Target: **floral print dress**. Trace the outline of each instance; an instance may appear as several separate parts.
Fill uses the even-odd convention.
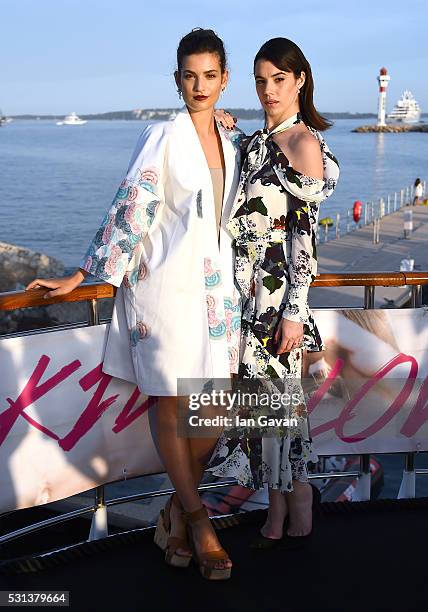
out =
[[[272,135],[286,130],[302,121],[299,112],[270,132],[264,130],[256,132],[247,145],[238,191],[227,226],[234,237],[235,259],[235,275],[243,301],[242,327],[239,374],[240,384],[249,378],[267,392],[277,391],[298,397],[298,401],[281,409],[281,416],[294,420],[294,424],[283,428],[259,430],[257,436],[244,427],[235,427],[224,431],[217,444],[208,467],[209,471],[218,476],[236,477],[241,485],[254,489],[262,489],[267,482],[269,487],[286,491],[293,491],[292,480],[307,481],[307,462],[317,460],[309,433],[307,414],[300,382],[302,367],[302,347],[277,355],[274,335],[281,317],[304,324],[303,347],[309,351],[322,351],[324,347],[316,324],[308,306],[308,289],[316,274],[317,261],[315,237],[320,202],[333,193],[339,174],[338,162],[331,153],[322,137],[315,129],[307,128],[319,142],[323,161],[324,179],[320,180],[305,175],[294,169],[281,149],[273,140]],[[242,407],[238,405],[233,416],[242,413]]]

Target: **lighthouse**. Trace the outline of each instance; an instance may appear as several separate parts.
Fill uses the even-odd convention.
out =
[[[386,90],[389,83],[390,77],[387,72],[387,69],[384,67],[380,69],[380,73],[377,78],[379,85],[378,113],[378,119],[377,126],[385,126],[386,124],[385,120],[386,114]]]

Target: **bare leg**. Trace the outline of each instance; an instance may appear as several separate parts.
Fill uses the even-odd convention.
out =
[[[283,527],[284,521],[288,513],[287,500],[286,496],[278,489],[269,488],[269,504],[268,515],[265,523],[261,529],[261,533],[264,537],[274,539],[280,539],[283,535]]]
[[[193,462],[193,472],[195,479],[196,485],[199,486],[203,476],[205,468],[211,457],[216,444],[223,430],[223,426],[213,427],[197,430],[202,436],[189,438],[190,450]],[[213,418],[217,416],[225,416],[227,411],[224,407],[218,406],[206,406],[199,410],[198,414],[204,418]]]
[[[211,456],[218,438],[213,439],[209,438],[191,438],[189,441],[190,450],[192,461],[192,471],[195,484],[198,488],[200,484],[207,464]]]
[[[293,491],[286,494],[290,520],[287,534],[291,536],[303,536],[309,534],[312,528],[312,489],[309,483],[302,482],[293,480]]]
[[[178,415],[177,410],[178,402],[176,397],[163,397],[158,400],[157,405],[150,408],[149,415],[152,435],[157,449],[165,468],[176,491],[183,507],[188,512],[192,512],[201,507],[202,503],[197,488],[203,473],[203,465],[195,463],[191,452],[189,438],[178,436]],[[214,530],[209,521],[200,521],[192,526],[195,546],[198,552],[206,552],[219,549],[220,545]],[[172,535],[180,537],[185,537],[185,526],[179,510],[172,505],[171,509]],[[219,561],[216,567],[220,568],[232,566],[231,562]]]

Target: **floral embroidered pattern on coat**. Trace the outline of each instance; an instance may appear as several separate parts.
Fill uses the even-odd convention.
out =
[[[160,200],[156,193],[156,186],[159,175],[159,170],[153,166],[137,171],[134,177],[125,179],[120,186],[109,210],[103,220],[100,227],[90,245],[81,266],[85,271],[116,286],[120,286],[124,275],[128,269],[135,248],[148,231],[153,221]],[[138,279],[138,268],[128,273],[125,283],[128,286],[135,284]]]

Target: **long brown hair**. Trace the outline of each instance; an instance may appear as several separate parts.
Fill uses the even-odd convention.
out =
[[[319,131],[323,131],[331,127],[332,123],[320,115],[315,108],[313,101],[314,84],[310,65],[300,48],[291,40],[279,37],[271,39],[262,45],[254,60],[254,73],[257,61],[261,60],[265,60],[269,61],[279,69],[285,72],[293,72],[296,78],[300,77],[302,70],[306,76],[304,84],[301,88],[299,96],[302,119],[305,124]]]

